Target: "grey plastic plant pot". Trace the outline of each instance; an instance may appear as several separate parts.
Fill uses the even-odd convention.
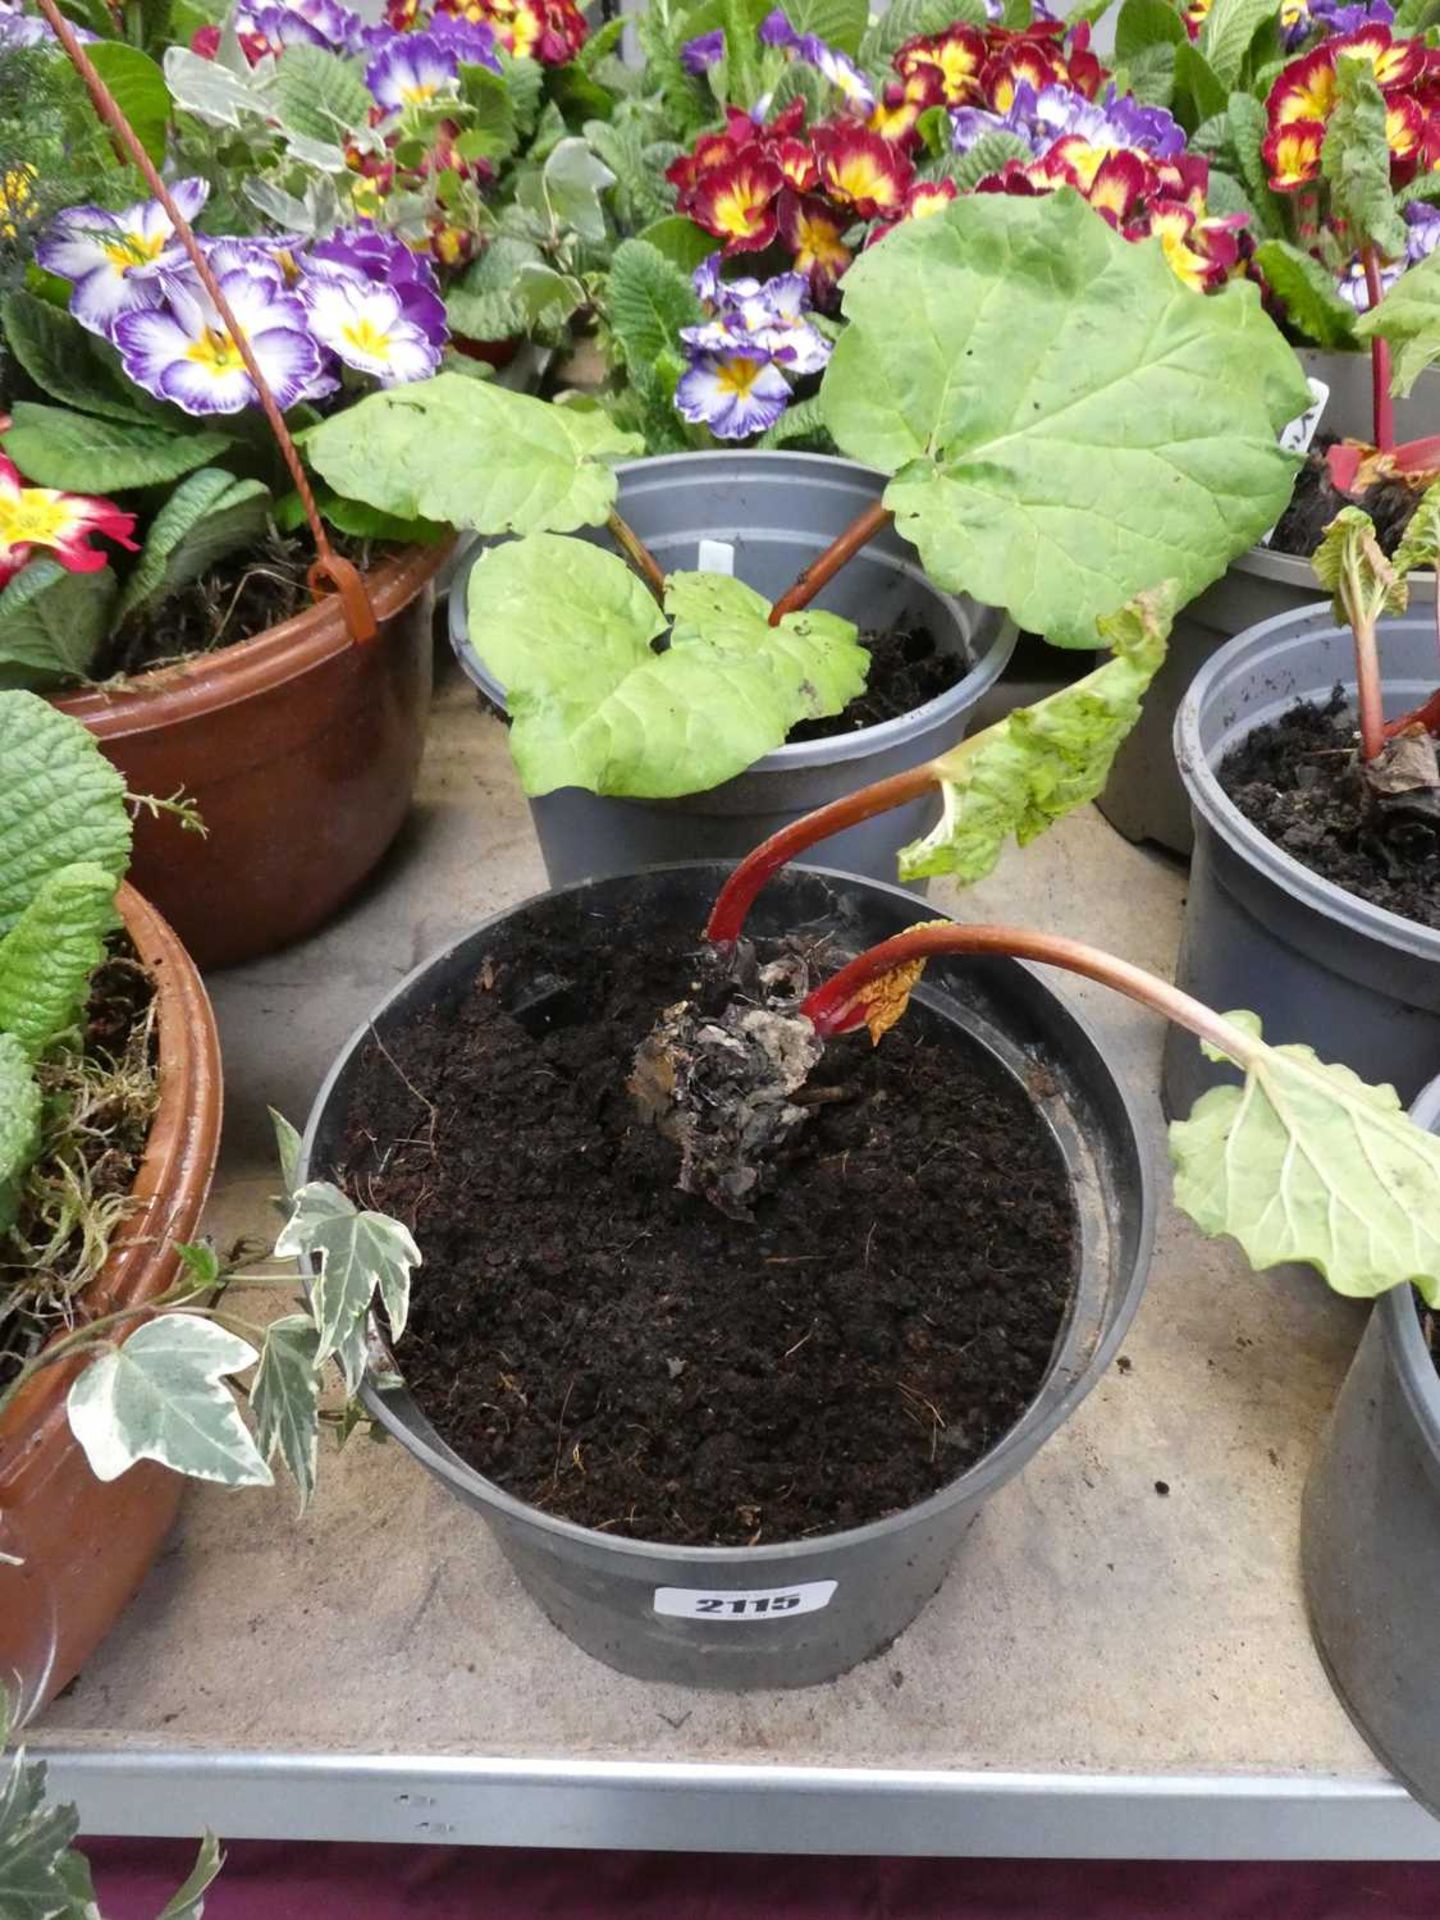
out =
[[[1423,1334],[1416,1296],[1410,1288],[1395,1288],[1377,1301],[1309,1474],[1302,1505],[1302,1573],[1312,1636],[1338,1697],[1370,1747],[1428,1810],[1440,1816],[1440,1665],[1434,1653],[1435,1603],[1440,1587],[1440,1379]],[[1440,1080],[1435,1080],[1411,1109],[1416,1122],[1440,1132]]]
[[[1225,574],[1183,610],[1173,625],[1166,659],[1144,698],[1140,718],[1118,753],[1109,779],[1096,804],[1104,817],[1130,842],[1150,842],[1187,858],[1194,849],[1194,831],[1190,803],[1176,762],[1173,738],[1178,707],[1195,676],[1229,639],[1253,626],[1312,604],[1318,589],[1310,561],[1256,545],[1235,560]]]
[[[959,743],[977,703],[1001,673],[1015,644],[1015,627],[1002,613],[944,595],[928,583],[912,548],[887,527],[828,584],[815,603],[874,632],[923,621],[938,642],[970,663],[958,685],[905,716],[837,738],[781,746],[738,777],[705,792],[669,800],[619,799],[569,787],[529,800],[532,816],[552,886],[689,858],[739,858],[786,823],[876,780],[913,767]],[[660,456],[620,466],[618,508],[667,571],[696,569],[701,538],[733,545],[735,574],[772,601],[882,492],[886,477],[857,464],[823,456],[749,451]],[[879,879],[894,880],[898,849],[929,830],[939,818],[939,796],[929,796],[821,842],[816,861]],[[505,695],[468,643],[469,574],[484,555],[478,547],[457,576],[450,600],[450,636],[464,672],[492,702],[503,708]],[[604,530],[588,530],[580,536],[609,547]]]
[[[1368,441],[1374,433],[1370,354],[1305,348],[1297,353],[1305,373],[1323,382],[1330,389],[1321,424],[1323,431],[1345,437]],[[1432,369],[1421,373],[1410,395],[1394,399],[1396,435],[1404,440],[1440,434],[1440,373]]]
[[[1175,727],[1175,758],[1194,811],[1196,838],[1177,973],[1178,984],[1219,1011],[1247,1007],[1261,1016],[1268,1039],[1310,1042],[1324,1057],[1342,1061],[1371,1082],[1390,1082],[1408,1099],[1440,1068],[1440,932],[1380,909],[1310,871],[1259,833],[1224,794],[1215,771],[1229,750],[1258,726],[1281,717],[1302,697],[1325,701],[1337,683],[1354,688],[1353,640],[1324,603],[1262,623],[1230,642],[1201,670],[1181,704]],[[1380,634],[1387,713],[1398,714],[1420,703],[1434,687],[1437,671],[1433,624],[1428,607],[1422,617],[1386,620]],[[1207,1060],[1194,1040],[1171,1029],[1166,1041],[1163,1092],[1167,1113],[1184,1115],[1205,1087],[1236,1077],[1232,1069]]]
[[[1092,1036],[1065,1003],[1029,969],[1005,959],[932,961],[917,997],[980,1041],[1021,1081],[1046,1087],[1040,1106],[1070,1169],[1083,1232],[1072,1300],[1042,1387],[1022,1418],[979,1462],[925,1502],[863,1527],[810,1539],[754,1548],[680,1548],[613,1537],[556,1519],[514,1497],[467,1465],[444,1443],[408,1392],[364,1384],[365,1403],[396,1440],[490,1525],[523,1584],[558,1628],[595,1658],[640,1678],[724,1688],[793,1687],[826,1681],[889,1645],[935,1593],[985,1499],[1016,1474],[1096,1384],[1122,1339],[1145,1287],[1155,1198],[1134,1110]],[[306,1131],[300,1179],[323,1177],[336,1165],[354,1075],[373,1033],[383,1043],[407,1020],[469,993],[485,956],[502,962],[509,941],[553,938],[556,950],[598,939],[624,914],[633,941],[637,906],[659,928],[700,928],[727,869],[715,863],[693,863],[579,885],[530,900],[492,918],[402,982],[353,1036],[319,1093]],[[832,936],[837,961],[928,916],[925,906],[900,888],[798,867],[779,875],[759,898],[750,926],[757,936],[794,932]]]

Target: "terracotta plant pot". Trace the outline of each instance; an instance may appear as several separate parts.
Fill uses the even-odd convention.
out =
[[[217,967],[259,957],[316,929],[356,889],[384,854],[408,812],[422,750],[431,691],[433,579],[451,551],[449,543],[407,550],[368,578],[381,634],[363,649],[351,642],[337,600],[326,600],[245,642],[136,677],[119,690],[90,690],[58,698],[57,706],[87,724],[135,794],[167,798],[180,792],[197,806],[208,833],[189,832],[172,815],[140,815],[130,876],[136,888],[167,917],[199,967]]]
[[[0,1551],[21,1561],[0,1560],[0,1678],[20,1677],[22,1710],[41,1706],[74,1676],[136,1592],[175,1517],[184,1479],[147,1461],[107,1484],[96,1479],[68,1426],[64,1397],[82,1362],[78,1359],[36,1374],[0,1418]],[[208,1192],[220,1136],[222,1083],[218,1037],[209,1000],[189,955],[161,916],[127,884],[118,899],[130,940],[157,982],[159,1101],[133,1191],[137,1204],[85,1299],[95,1314],[154,1298],[172,1283],[179,1268],[173,1245],[194,1238]]]

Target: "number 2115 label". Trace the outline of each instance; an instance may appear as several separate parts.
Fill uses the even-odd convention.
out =
[[[835,1580],[800,1583],[787,1587],[758,1590],[714,1590],[662,1587],[654,1590],[654,1612],[667,1617],[730,1622],[763,1620],[778,1617],[790,1617],[819,1610],[828,1605],[838,1586]]]

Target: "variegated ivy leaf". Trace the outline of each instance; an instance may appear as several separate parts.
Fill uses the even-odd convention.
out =
[[[274,1108],[267,1108],[276,1137],[278,1155],[285,1195],[290,1196],[296,1191],[298,1169],[303,1148],[301,1136],[291,1123]]]
[[[563,531],[605,522],[618,491],[613,462],[645,450],[641,438],[617,429],[602,410],[559,407],[448,371],[425,380],[375,393],[321,423],[306,436],[305,451],[311,464],[337,493],[403,519],[423,518],[492,535]]]
[[[21,1178],[34,1160],[40,1144],[41,1092],[33,1074],[27,1048],[13,1035],[0,1031],[0,1234],[8,1230],[16,1218]]]
[[[1104,786],[1119,747],[1139,717],[1141,700],[1163,660],[1177,599],[1175,583],[1168,583],[1137,598],[1098,628],[1111,642],[1115,656],[1082,679],[1027,708],[1021,708],[943,756],[935,765],[942,775],[943,818],[928,836],[903,848],[898,858],[902,880],[949,873],[968,884],[991,872],[1010,834],[1023,846],[1076,806],[1094,798]]]
[[[244,1423],[226,1379],[255,1364],[259,1355],[249,1343],[206,1318],[174,1310],[141,1325],[120,1345],[94,1359],[72,1384],[67,1401],[69,1423],[98,1479],[110,1482],[141,1459],[153,1459],[184,1475],[232,1486],[273,1484],[273,1476]]]
[[[1256,1015],[1240,1011],[1226,1016],[1245,1036],[1231,1057],[1207,1048],[1213,1058],[1232,1057],[1245,1076],[1243,1086],[1215,1087],[1200,1098],[1188,1119],[1171,1124],[1169,1138],[1176,1202],[1206,1234],[1234,1236],[1257,1269],[1297,1260],[1315,1265],[1336,1292],[1364,1298],[1412,1282],[1431,1306],[1440,1305],[1440,1139],[1409,1120],[1393,1087],[1368,1085],[1346,1066],[1321,1062],[1309,1046],[1266,1044]]]
[[[366,1320],[378,1288],[394,1340],[402,1336],[407,1316],[411,1271],[421,1263],[421,1254],[406,1226],[382,1213],[360,1210],[333,1184],[317,1180],[302,1187],[294,1196],[293,1211],[275,1244],[276,1256],[311,1260],[318,1266],[311,1288],[311,1309],[319,1337],[313,1363],[317,1368],[332,1356],[338,1358],[349,1392],[357,1390],[364,1369]]]
[[[510,745],[526,792],[534,796],[572,785],[599,792],[657,799],[707,790],[738,774],[772,749],[802,720],[838,713],[863,687],[869,658],[851,622],[810,608],[769,625],[770,604],[737,578],[680,572],[667,580],[666,609],[674,621],[669,648],[657,653],[654,644],[667,622],[646,588],[617,556],[586,542],[542,534],[490,550],[470,573],[469,633],[476,653],[504,688],[512,720]]]
[[[846,326],[821,386],[826,424],[841,451],[893,475],[884,499],[937,585],[1007,609],[1020,625],[1065,646],[1093,647],[1097,620],[1160,580],[1174,579],[1182,605],[1280,517],[1298,460],[1277,446],[1280,429],[1310,404],[1299,364],[1247,284],[1204,297],[1179,283],[1156,241],[1127,242],[1070,188],[1039,198],[963,195],[931,220],[905,223],[857,259],[842,284]]]
[[[66,1864],[77,1857],[69,1851],[78,1831],[78,1817],[73,1806],[46,1804],[44,1763],[28,1761],[23,1748],[7,1756],[3,1751],[10,1737],[12,1707],[6,1684],[0,1684],[0,1913],[8,1920],[83,1920],[86,1908],[74,1896],[87,1882],[73,1878]]]
[[[204,1920],[204,1895],[223,1867],[224,1857],[217,1837],[207,1830],[204,1834],[195,1864],[185,1881],[167,1903],[155,1920]]]
[[[319,1332],[308,1314],[294,1314],[272,1321],[266,1329],[260,1361],[249,1391],[260,1450],[269,1461],[278,1453],[296,1481],[302,1512],[314,1493],[319,1430]]]

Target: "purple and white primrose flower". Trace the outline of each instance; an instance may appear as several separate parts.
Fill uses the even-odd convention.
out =
[[[365,84],[379,106],[392,112],[453,93],[457,87],[459,59],[455,50],[429,31],[397,35],[370,61],[365,70]]]
[[[361,288],[388,287],[397,296],[405,319],[418,328],[438,352],[448,337],[447,314],[431,259],[413,251],[394,235],[368,228],[340,229],[328,240],[314,245],[305,261],[307,278],[349,282]]]
[[[1440,244],[1440,207],[1412,200],[1404,209],[1403,216],[1409,230],[1406,254],[1407,263],[1412,265],[1436,251]]]
[[[848,104],[867,114],[874,108],[876,96],[868,77],[843,53],[824,42],[816,35],[796,32],[783,8],[775,8],[760,24],[757,35],[763,45],[780,48],[817,70],[842,96]],[[688,47],[700,46],[699,40],[687,43]],[[720,36],[723,52],[723,32]],[[702,41],[713,36],[701,36]]]
[[[26,13],[21,5],[10,0],[0,0],[0,52],[7,52],[50,44],[59,45],[53,30],[43,17]],[[72,21],[72,29],[81,43],[94,43],[99,36]]]
[[[87,205],[66,209],[56,216],[36,246],[36,261],[44,270],[72,283],[68,310],[87,330],[109,338],[119,317],[129,311],[155,306],[159,299],[154,270],[181,266],[186,257],[168,216],[158,201],[146,200],[115,212]],[[208,183],[198,178],[182,180],[170,189],[183,218],[193,222],[208,198]]]
[[[396,289],[351,280],[311,277],[303,284],[301,296],[314,338],[347,366],[375,377],[382,386],[393,386],[430,376],[440,365],[441,351],[425,329],[407,317]]]
[[[775,8],[762,20],[758,29],[758,37],[762,45],[798,51],[801,36],[792,26],[783,8]]]
[[[498,54],[495,32],[488,22],[468,19],[450,13],[435,13],[425,31],[441,46],[453,52],[460,63],[482,66],[497,74],[503,71]]]
[[[694,286],[711,313],[704,322],[679,330],[691,364],[676,386],[675,404],[682,417],[693,424],[706,424],[718,439],[741,439],[774,425],[789,404],[792,395],[786,374],[798,377],[822,371],[833,345],[811,322],[809,276],[793,273],[778,275],[763,284],[751,278],[726,284],[719,277],[720,254],[716,253],[694,271]]]
[[[193,272],[168,272],[155,277],[161,305],[120,315],[112,333],[127,375],[142,389],[195,415],[238,413],[259,398],[234,340]],[[309,330],[304,306],[295,295],[282,290],[266,275],[239,269],[221,275],[218,284],[281,410],[331,387],[323,372],[321,352]]]
[[[337,52],[353,56],[365,50],[368,44],[366,24],[358,13],[338,0],[282,0],[285,9],[299,16],[320,34],[328,47]]]
[[[1379,277],[1382,296],[1394,286],[1407,268],[1428,257],[1440,247],[1440,208],[1413,200],[1402,211],[1408,230],[1407,244],[1404,258],[1381,266]],[[1357,255],[1337,278],[1337,289],[1339,296],[1359,312],[1366,312],[1371,304],[1363,260]]]
[[[719,62],[725,55],[725,36],[723,27],[697,36],[683,43],[680,49],[680,60],[686,72],[698,77]]]
[[[1037,158],[1063,136],[1077,133],[1093,146],[1136,148],[1158,159],[1172,159],[1184,151],[1186,135],[1176,120],[1163,108],[1147,105],[1128,95],[1118,94],[1112,83],[1098,102],[1062,85],[1046,86],[1038,91],[1027,81],[1018,82],[1011,105],[1004,114],[973,108],[951,110],[953,150],[965,153],[984,135],[996,131],[1012,133],[1027,141]]]

